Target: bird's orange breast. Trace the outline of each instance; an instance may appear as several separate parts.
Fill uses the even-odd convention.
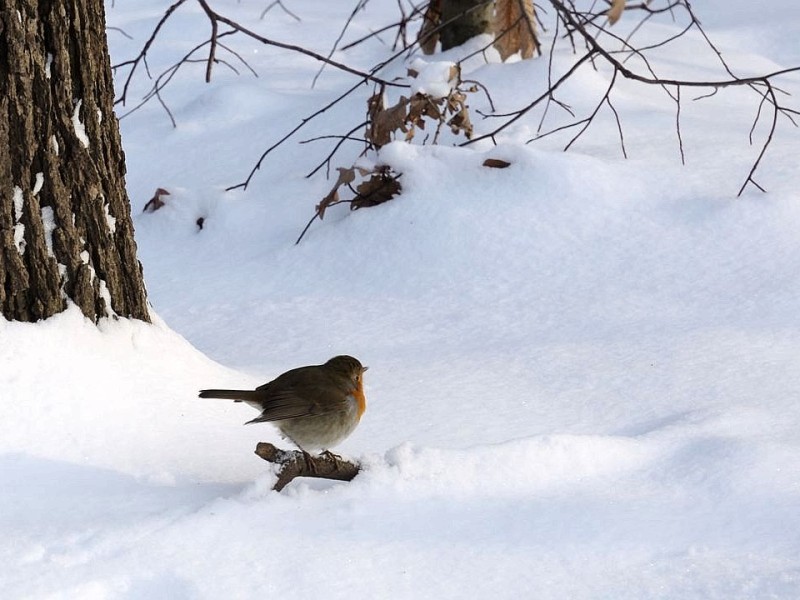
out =
[[[358,411],[357,415],[360,420],[361,417],[366,409],[366,400],[363,388],[363,386],[360,382],[353,392],[353,397],[357,400]]]

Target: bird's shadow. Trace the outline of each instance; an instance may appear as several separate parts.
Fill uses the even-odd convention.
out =
[[[19,453],[0,455],[0,530],[7,532],[15,531],[24,537],[36,533],[95,530],[110,526],[133,524],[149,517],[187,514],[218,498],[234,496],[240,493],[248,483],[200,483],[191,480],[166,482],[136,477],[107,468],[83,465]]]

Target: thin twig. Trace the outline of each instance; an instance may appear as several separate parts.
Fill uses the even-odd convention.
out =
[[[623,155],[623,157],[627,159],[628,155],[626,150],[623,131],[620,119],[616,109],[611,101],[610,97],[606,97],[605,101],[612,112],[614,116],[618,131],[620,140],[620,145]]]
[[[197,0],[207,15],[211,24],[211,32],[205,80],[208,84],[211,80],[212,67],[215,60],[218,32],[218,21],[215,17],[215,13],[210,7],[205,0]]]
[[[279,6],[283,11],[298,22],[302,22],[299,16],[298,16],[288,9],[286,7],[281,0],[275,0],[263,10],[260,16],[260,19],[263,20],[268,12],[275,6]]]
[[[331,151],[321,163],[305,176],[306,178],[310,178],[323,167],[327,165],[327,170],[326,175],[330,177],[330,163],[332,158],[344,142],[350,140],[360,141],[366,144],[367,142],[365,139],[351,138],[351,134],[357,130],[369,124],[369,121],[365,121],[360,123],[354,127],[343,136],[338,136],[339,140]]]
[[[607,88],[603,96],[590,115],[585,121],[585,124],[566,146],[564,147],[564,151],[567,151],[587,129],[593,121],[602,106],[608,98],[616,81],[617,70],[615,71]]]
[[[676,130],[679,146],[679,148],[681,159],[682,166],[686,164],[685,160],[685,156],[680,124],[681,108],[681,87],[677,85],[676,90]]]
[[[108,26],[106,30],[115,31],[119,33],[125,37],[130,40],[133,40],[134,38],[122,29],[118,27],[110,26]]]
[[[760,151],[737,195],[737,197],[741,196],[745,189],[748,183],[752,183],[756,187],[763,192],[766,191],[753,179],[754,175],[764,156],[773,138],[776,128],[779,109],[776,97],[772,86],[768,80],[764,80],[767,87],[765,94],[769,94],[773,107],[772,116],[772,120],[768,134]]]
[[[131,66],[130,70],[123,85],[122,92],[114,104],[120,104],[124,106],[127,98],[127,94],[129,86],[139,63],[143,61],[162,27],[178,7],[182,5],[187,0],[178,0],[170,6],[159,21],[140,52],[133,60],[125,61],[114,66],[113,70],[126,66]]]
[[[368,0],[357,0],[357,4],[351,12],[329,52],[327,58],[330,59],[333,55],[346,32],[356,15],[364,6]],[[323,63],[314,77],[312,81],[311,87],[313,90],[318,79],[321,75],[327,63]]]
[[[538,97],[521,109],[504,116],[511,116],[510,119],[497,128],[490,132],[473,138],[460,144],[462,147],[486,139],[493,138],[496,134],[505,129],[521,118],[551,94],[574,74],[581,66],[595,55],[595,51],[590,51],[573,64],[573,66],[563,75],[543,94]]]
[[[302,54],[348,73],[358,76],[364,79],[389,86],[398,87],[406,87],[401,84],[387,81],[375,76],[374,72],[365,72],[351,67],[345,64],[333,60],[300,46],[285,43],[265,37],[245,27],[239,23],[214,11],[209,8],[207,12],[212,20],[225,24],[244,35],[264,44]],[[205,0],[196,0],[207,5]]]
[[[234,56],[251,72],[254,77],[259,77],[258,74],[244,58],[237,52],[230,48],[226,45],[219,42],[218,41],[218,45]]]
[[[265,150],[244,181],[238,184],[226,188],[226,192],[240,188],[246,190],[256,172],[260,169],[266,157],[273,151],[281,145],[309,122],[318,116],[322,114],[337,104],[367,82],[363,80],[357,83],[335,99],[313,113],[307,117],[303,118],[300,123]]]

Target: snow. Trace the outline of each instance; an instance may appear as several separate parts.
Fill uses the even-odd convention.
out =
[[[86,133],[85,125],[80,119],[80,111],[83,100],[78,100],[75,104],[75,106],[72,118],[73,129],[76,136],[81,143],[85,148],[89,148],[89,139]]]
[[[19,223],[14,226],[13,231],[13,235],[14,243],[18,253],[21,255],[24,255],[26,247],[26,243],[24,238],[25,226]]]
[[[436,61],[430,62],[417,58],[411,62],[410,67],[416,74],[411,83],[411,94],[426,94],[435,99],[446,97],[451,93],[454,83],[454,75],[455,63],[448,61]]]
[[[24,202],[24,197],[22,189],[18,186],[14,186],[12,196],[13,200],[14,212],[14,217],[15,221],[19,222],[22,218],[23,214]]]
[[[44,182],[44,174],[41,172],[37,172],[35,176],[35,180],[34,185],[32,192],[34,196],[38,194],[41,190],[43,186]]]
[[[99,287],[99,296],[104,300],[106,309],[106,316],[116,316],[112,308],[111,297],[110,292],[106,283],[103,279],[99,279],[98,285]],[[97,274],[93,267],[90,267],[91,274],[93,279],[97,277]]]
[[[333,181],[305,175],[324,159],[337,140],[298,144],[298,140],[344,133],[363,119],[368,88],[326,112],[269,156],[245,192],[224,189],[243,180],[264,149],[355,82],[329,66],[311,89],[319,64],[309,58],[229,38],[260,76],[216,66],[211,84],[204,84],[205,64],[186,66],[161,93],[178,126],[153,101],[121,121],[137,244],[155,317],[154,325],[108,318],[95,327],[74,307],[37,325],[0,321],[0,587],[3,598],[279,598],[795,599],[800,597],[800,235],[798,132],[784,119],[756,177],[767,193],[751,188],[735,197],[766,135],[762,126],[747,143],[759,97],[746,90],[728,90],[682,107],[681,128],[688,164],[681,166],[675,130],[675,105],[662,92],[622,82],[612,97],[623,124],[629,160],[622,160],[613,115],[606,109],[567,154],[561,151],[575,131],[533,141],[542,113],[528,115],[490,142],[460,148],[461,136],[443,137],[439,146],[394,142],[360,162],[389,165],[402,176],[403,195],[379,206],[352,212],[333,206],[297,246],[293,243]],[[335,449],[366,466],[353,483],[297,480],[278,495],[269,466],[252,454],[258,441],[287,445],[270,425],[241,426],[255,414],[246,405],[196,398],[201,387],[254,387],[295,366],[321,362],[338,353],[350,353],[369,366],[366,378],[367,412],[353,435]],[[800,63],[796,42],[800,21],[789,0],[771,2],[753,20],[750,3],[740,0],[695,7],[709,33],[739,73]],[[214,7],[262,34],[328,54],[353,6],[310,0],[292,4],[300,23],[276,7],[260,20],[264,6],[225,0]],[[462,77],[486,84],[499,113],[523,107],[547,79],[546,59],[500,64],[491,50],[462,64]],[[108,31],[114,62],[135,56],[169,2],[109,3],[108,21],[135,38]],[[147,58],[155,75],[208,36],[203,11],[180,8]],[[675,47],[661,67],[666,73],[706,79],[721,75],[695,35]],[[609,72],[588,68],[560,93],[578,115],[590,112],[607,87]],[[398,19],[395,3],[370,3],[356,15],[342,44]],[[389,56],[387,34],[333,58],[366,69]],[[478,136],[500,123],[477,116],[489,106],[479,91],[467,99]],[[447,63],[482,47],[485,38],[424,60]],[[361,146],[345,144],[332,161],[332,171],[355,163]],[[660,35],[680,29],[667,18],[649,23],[639,35]],[[170,191],[161,210],[141,212],[158,186]],[[381,77],[403,77],[411,60],[386,67]],[[563,124],[566,114],[551,106],[545,131]],[[780,78],[779,87],[798,96],[800,76]],[[153,82],[142,75],[130,96],[144,95]],[[576,57],[565,51],[553,64],[563,72]],[[511,163],[505,170],[482,166],[487,157]]]
[[[18,186],[14,186],[12,194],[12,198],[14,209],[14,216],[15,224],[13,227],[13,240],[18,253],[24,255],[26,247],[26,243],[24,238],[25,226],[21,221],[23,215],[24,201],[24,197],[22,189]]]
[[[103,207],[106,223],[110,233],[113,235],[116,231],[116,225],[117,219],[111,215],[108,202],[104,202]]]
[[[49,257],[50,256],[54,256],[53,247],[53,233],[56,227],[55,217],[53,207],[45,206],[41,208],[41,215],[45,238],[45,242]]]

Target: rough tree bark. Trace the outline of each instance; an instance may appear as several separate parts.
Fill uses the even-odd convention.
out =
[[[473,37],[490,31],[493,18],[494,5],[492,1],[482,0],[441,0],[441,19],[442,25],[440,36],[442,51],[461,45]]]
[[[117,120],[113,112],[113,84],[107,47],[103,0],[0,0],[0,283],[0,305],[5,319],[36,322],[64,310],[69,299],[90,319],[115,316],[149,319],[141,266],[137,259],[130,210],[124,179],[125,167]]]

